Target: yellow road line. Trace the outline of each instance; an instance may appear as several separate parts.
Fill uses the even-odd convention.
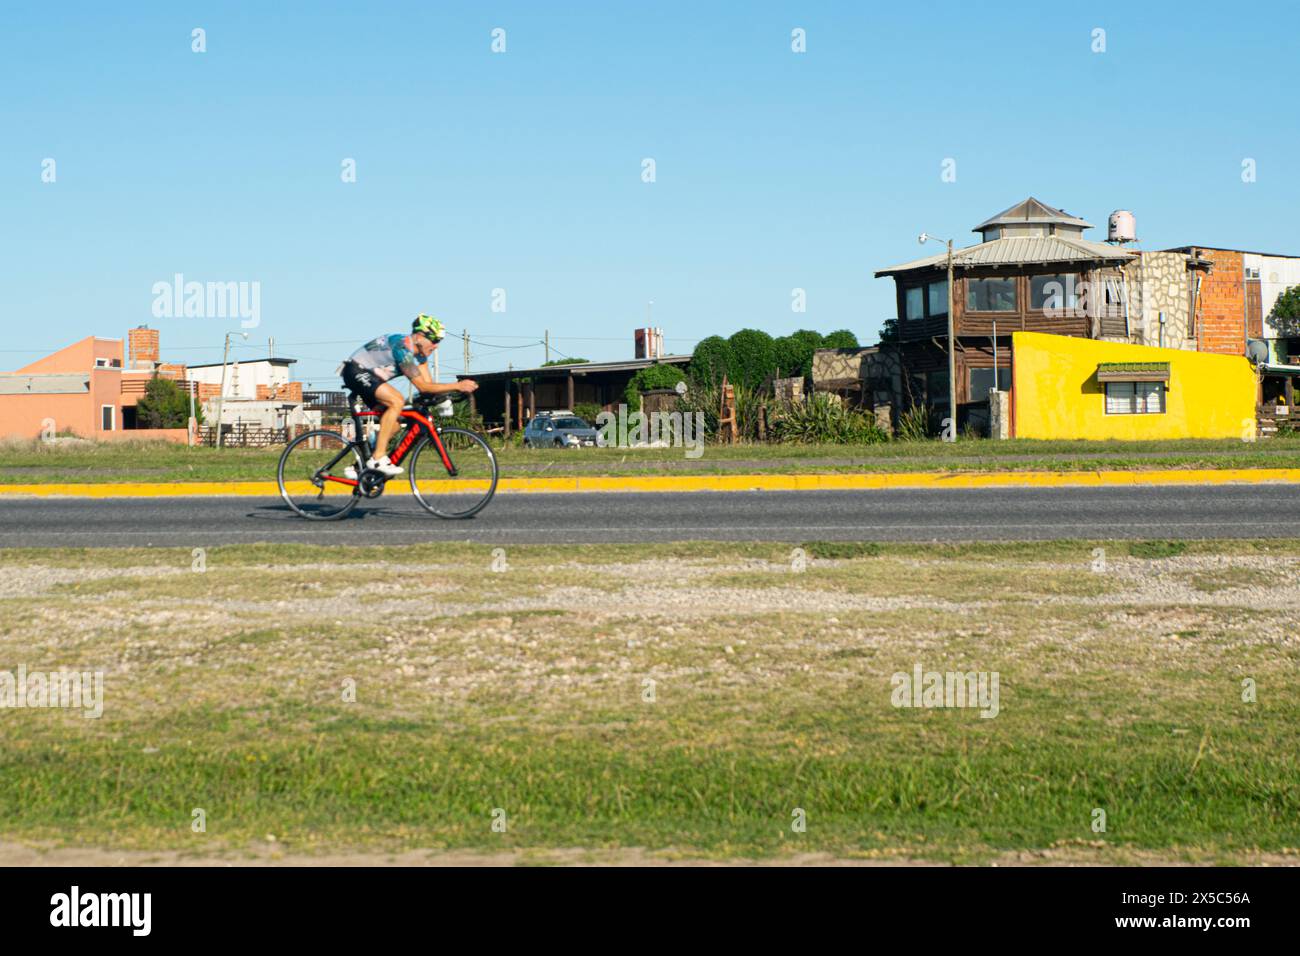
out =
[[[1300,468],[1118,471],[933,473],[929,472],[857,474],[796,474],[659,476],[502,478],[497,489],[502,493],[653,492],[833,490],[871,490],[901,488],[1090,487],[1221,484],[1300,483]],[[174,483],[32,484],[0,485],[0,497],[31,496],[56,497],[279,496],[275,482],[178,482]],[[446,484],[446,490],[479,490],[484,484],[468,479]],[[387,493],[409,494],[409,486],[399,479]],[[306,482],[292,490],[307,491]]]

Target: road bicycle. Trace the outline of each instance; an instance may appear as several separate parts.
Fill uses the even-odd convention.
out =
[[[452,392],[433,398],[422,395],[401,411],[402,426],[389,457],[393,464],[404,466],[409,483],[412,495],[429,513],[444,519],[467,519],[479,513],[492,499],[499,479],[496,456],[484,438],[469,429],[435,424],[433,418],[456,414],[447,400],[464,400],[464,394]],[[347,516],[362,500],[380,498],[390,479],[381,472],[363,467],[374,453],[367,429],[379,416],[356,395],[349,392],[350,435],[326,429],[312,430],[292,440],[281,455],[277,475],[281,497],[296,514],[312,520],[336,520]]]

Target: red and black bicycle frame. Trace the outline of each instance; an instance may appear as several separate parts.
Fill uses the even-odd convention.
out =
[[[395,448],[389,457],[394,466],[400,464],[419,439],[422,433],[427,433],[437,451],[450,477],[457,477],[457,471],[447,452],[438,430],[427,416],[412,408],[404,408],[400,416],[406,426]],[[369,450],[369,441],[365,438],[364,419],[379,417],[380,413],[371,410],[363,411],[353,411],[352,416],[356,438],[354,443]],[[349,479],[326,474],[323,479],[355,487],[360,483],[358,479]]]

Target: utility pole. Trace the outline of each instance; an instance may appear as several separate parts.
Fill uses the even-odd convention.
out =
[[[951,441],[955,442],[957,437],[958,415],[956,396],[955,344],[954,333],[955,326],[954,307],[955,294],[953,284],[953,240],[949,239],[947,243],[948,337],[949,395],[949,406],[951,418]]]
[[[216,447],[219,449],[223,447],[222,432],[226,383],[226,376],[228,364],[230,347],[230,339],[234,332],[227,332],[225,336],[220,391],[218,398],[218,410]],[[241,332],[243,339],[247,340],[248,332]]]
[[[189,393],[190,421],[187,428],[188,436],[188,443],[189,447],[193,447],[197,431],[197,424],[195,404],[195,395],[196,383],[187,367],[186,373],[189,378]]]
[[[942,437],[953,442],[957,441],[958,413],[956,399],[955,338],[954,330],[955,326],[954,310],[955,306],[955,292],[953,286],[953,242],[950,238],[947,242],[947,295],[948,299],[947,316],[947,337],[949,381],[949,402],[951,438],[945,433]],[[917,239],[921,245],[930,240],[945,241],[923,232]]]
[[[463,369],[465,374],[468,375],[470,370],[470,344],[468,334],[468,329],[463,329]]]
[[[221,381],[218,399],[218,413],[216,427],[216,449],[222,449],[222,427],[224,408],[227,369],[230,345],[230,332],[225,335]]]
[[[550,361],[549,332],[547,329],[544,334],[545,359],[546,363]]]

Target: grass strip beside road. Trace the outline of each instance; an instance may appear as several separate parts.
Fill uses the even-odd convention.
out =
[[[1293,757],[1300,709],[1300,541],[910,545],[807,542],[802,548],[756,544],[494,548],[462,544],[391,547],[240,546],[207,549],[199,574],[192,549],[14,550],[0,552],[0,667],[103,669],[104,716],[35,709],[0,711],[0,840],[216,854],[272,845],[288,854],[371,849],[647,848],[656,853],[726,859],[823,852],[842,858],[987,862],[1008,853],[1083,854],[1101,860],[1245,862],[1260,852],[1290,860],[1300,852],[1300,769]],[[1002,698],[996,719],[969,709],[904,709],[891,705],[891,674],[924,669],[998,671]],[[190,829],[195,807],[206,810],[206,833]],[[1097,807],[1108,815],[1104,834],[1091,829]],[[362,618],[403,624],[376,632]],[[494,811],[505,812],[506,832],[492,829]],[[1258,699],[1243,700],[1244,679],[1257,686]]]
[[[1224,440],[1129,442],[964,440],[951,445],[934,442],[896,442],[867,446],[815,445],[775,445],[706,446],[700,458],[686,459],[683,449],[588,448],[571,450],[527,449],[512,445],[497,450],[503,477],[621,477],[748,474],[893,474],[915,472],[986,472],[1031,471],[1056,472],[1300,468],[1300,437],[1285,436],[1255,443]],[[273,481],[281,449],[193,449],[168,443],[57,445],[13,441],[0,444],[0,485]]]

